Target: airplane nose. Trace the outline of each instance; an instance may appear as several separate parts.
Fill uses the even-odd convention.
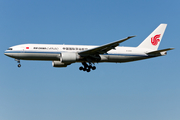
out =
[[[5,50],[4,54],[7,56],[7,54]]]
[[[8,56],[8,54],[5,50],[4,54],[7,56]]]
[[[19,56],[18,55],[13,53],[9,51],[5,51],[4,54],[5,55],[9,57],[15,58]]]
[[[6,56],[10,56],[11,54],[12,53],[8,53],[6,50],[4,53]]]

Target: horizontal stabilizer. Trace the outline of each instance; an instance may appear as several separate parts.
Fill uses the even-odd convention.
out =
[[[166,52],[167,51],[175,49],[173,48],[168,48],[166,49],[165,49],[154,51],[147,53],[149,55],[158,54],[162,52]]]

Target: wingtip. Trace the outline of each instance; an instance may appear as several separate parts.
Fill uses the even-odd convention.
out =
[[[135,35],[134,36],[130,36],[127,38],[132,38],[137,36]]]

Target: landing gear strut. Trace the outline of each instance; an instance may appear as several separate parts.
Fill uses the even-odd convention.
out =
[[[81,70],[89,72],[92,70],[90,69],[95,70],[96,68],[94,65],[93,67],[91,63],[89,63],[89,66],[86,62],[82,62],[82,65],[84,66],[79,67],[79,70]]]
[[[16,63],[20,63],[17,65],[19,68],[21,67],[20,60],[18,59],[14,59],[18,62]]]

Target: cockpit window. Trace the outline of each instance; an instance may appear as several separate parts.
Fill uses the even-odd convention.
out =
[[[8,50],[14,50],[12,48],[8,48]]]

